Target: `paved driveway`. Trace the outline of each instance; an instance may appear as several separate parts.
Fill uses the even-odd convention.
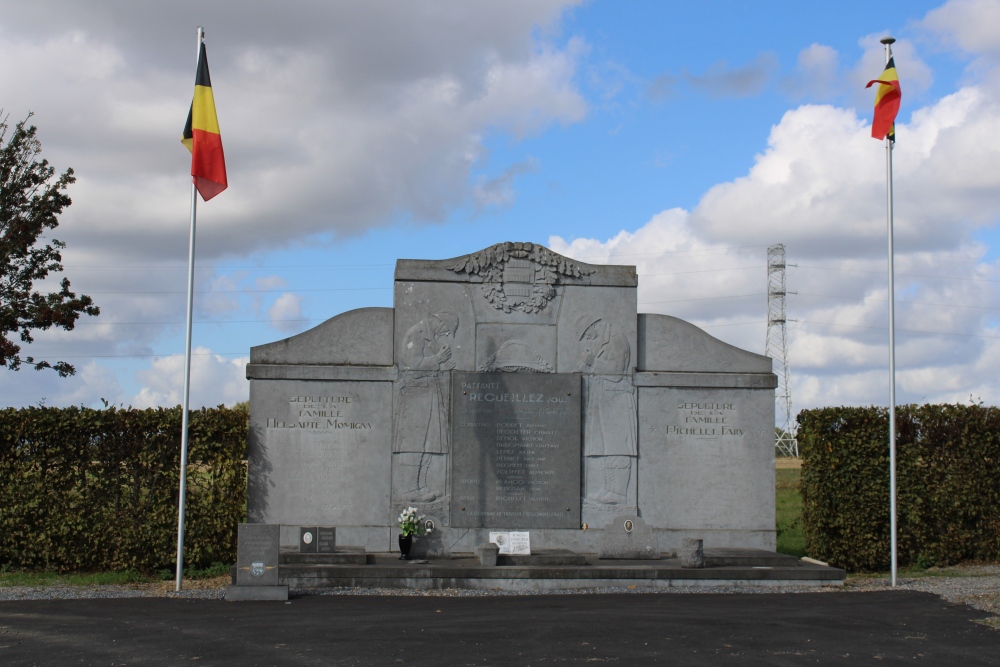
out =
[[[965,606],[951,604],[934,595],[909,590],[865,593],[735,594],[606,594],[452,598],[440,597],[307,596],[284,602],[231,603],[222,601],[147,598],[0,602],[0,665],[548,665],[553,664],[686,665],[922,664],[931,665],[1000,665],[1000,632],[972,621],[989,616]]]

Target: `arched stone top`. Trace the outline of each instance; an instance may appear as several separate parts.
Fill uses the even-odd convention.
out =
[[[369,307],[352,310],[336,316],[309,330],[285,339],[251,348],[250,364],[296,364],[375,366],[391,366],[393,362],[393,308]]]
[[[718,340],[694,325],[671,316],[656,314],[639,314],[637,334],[638,342],[637,371],[724,373],[772,373],[772,361],[770,357],[753,353]]]

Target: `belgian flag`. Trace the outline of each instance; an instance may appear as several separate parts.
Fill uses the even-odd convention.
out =
[[[205,46],[202,41],[200,48],[193,99],[182,136],[182,143],[192,152],[191,174],[196,188],[206,202],[228,187],[224,154],[211,84]]]
[[[872,137],[880,140],[888,136],[891,142],[895,142],[894,122],[900,106],[901,96],[901,90],[894,62],[894,58],[890,57],[880,78],[869,82],[866,87],[867,88],[878,82],[872,128]]]

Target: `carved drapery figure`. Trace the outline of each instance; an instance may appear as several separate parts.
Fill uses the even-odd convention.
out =
[[[577,318],[576,325],[580,342],[579,370],[587,375],[587,397],[584,430],[584,453],[589,465],[599,465],[602,485],[588,485],[587,498],[603,504],[622,504],[626,502],[632,467],[632,459],[637,456],[637,406],[634,385],[631,380],[631,349],[627,338],[598,316],[585,314]]]
[[[428,474],[435,457],[448,452],[448,428],[445,410],[447,403],[447,378],[440,372],[453,369],[455,365],[448,340],[454,337],[459,321],[453,313],[442,311],[430,315],[408,329],[403,338],[400,359],[402,375],[399,384],[393,450],[398,456],[401,478],[402,500],[430,502],[445,495],[444,484],[428,484]]]

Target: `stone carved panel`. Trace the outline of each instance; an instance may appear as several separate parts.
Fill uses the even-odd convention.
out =
[[[508,313],[515,311],[527,313],[537,313],[543,310],[556,295],[555,286],[564,280],[593,274],[595,270],[580,265],[537,244],[504,242],[463,257],[448,268],[455,272],[479,276],[482,280],[481,290],[483,298],[496,309]]]
[[[470,294],[475,288],[469,285],[420,283],[406,283],[397,281],[395,285],[394,334],[394,362],[399,370],[428,371],[475,370],[475,318]]]
[[[632,356],[630,342],[612,323],[597,315],[581,314],[574,322],[579,339],[578,362],[579,371],[585,374],[584,449],[587,470],[585,496],[588,505],[603,510],[602,506],[612,506],[617,513],[625,507],[635,507],[634,461],[637,456],[637,414],[636,391],[629,372]]]
[[[556,327],[547,325],[480,323],[477,327],[477,370],[481,372],[510,372],[549,373],[555,371],[556,337]]]

